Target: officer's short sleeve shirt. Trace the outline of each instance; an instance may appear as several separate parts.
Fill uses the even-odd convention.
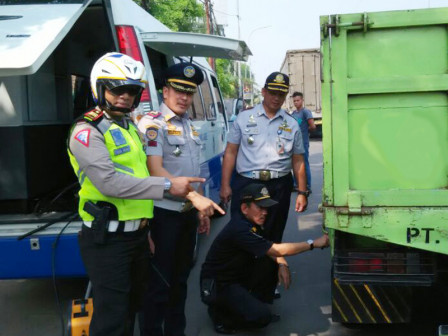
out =
[[[192,176],[196,177],[200,175],[200,160],[201,142],[199,134],[193,125],[187,114],[180,116],[177,115],[164,104],[162,104],[159,112],[153,112],[149,113],[139,120],[138,126],[139,130],[145,135],[146,149],[147,156],[159,156],[163,157],[163,166],[172,176]]]
[[[287,172],[291,170],[292,164],[291,158],[293,154],[304,154],[303,139],[297,122],[284,110],[279,110],[274,118],[270,119],[267,115],[262,104],[258,104],[253,108],[240,113],[233,123],[228,136],[228,142],[239,145],[236,164],[236,169],[238,173],[249,172],[255,170],[272,170],[282,172]]]

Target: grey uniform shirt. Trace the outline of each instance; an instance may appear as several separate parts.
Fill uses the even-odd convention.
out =
[[[257,170],[270,170],[282,172],[287,172],[291,170],[292,164],[292,154],[303,154],[304,150],[302,136],[297,121],[290,116],[287,112],[282,109],[278,111],[274,118],[269,119],[262,104],[258,104],[254,108],[243,111],[239,114],[233,123],[228,136],[228,142],[239,145],[236,163],[236,169],[238,173],[242,173]]]
[[[162,166],[173,176],[179,176],[200,177],[200,159],[201,141],[197,131],[186,113],[181,116],[177,115],[163,103],[160,108],[160,112],[150,112],[143,116],[138,123],[138,127],[141,132],[145,134],[146,148],[146,154],[149,156],[161,156],[163,160]],[[164,201],[155,202],[155,206],[169,208],[169,200],[162,200]],[[198,187],[197,182],[191,185]]]
[[[201,141],[198,134],[186,112],[181,116],[177,115],[163,103],[160,108],[160,113],[151,112],[142,117],[138,123],[138,127],[141,132],[145,134],[146,148],[146,154],[149,156],[159,156],[163,157],[163,166],[172,176],[183,176],[198,177],[200,174],[200,168],[199,164],[200,158]]]
[[[139,178],[123,173],[116,171],[108,150],[105,144],[104,136],[93,126],[86,122],[81,121],[75,127],[70,135],[69,146],[79,165],[80,170],[82,170],[100,192],[106,196],[129,199],[162,199],[164,192],[164,178],[160,177],[155,177]],[[85,129],[87,136],[82,143],[75,138],[76,135]],[[123,126],[128,129],[129,126],[127,120],[123,120]],[[105,117],[110,123],[114,122],[105,112]]]

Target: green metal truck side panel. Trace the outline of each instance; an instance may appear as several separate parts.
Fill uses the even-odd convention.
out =
[[[393,189],[408,190],[429,190],[446,188],[448,184],[448,103],[446,93],[437,92],[431,93],[405,93],[364,95],[354,96],[349,99],[348,113],[349,163],[349,190],[368,190],[385,191]],[[427,196],[419,198],[418,205],[426,201]],[[365,206],[369,203],[364,200]]]
[[[332,223],[331,227],[337,228],[339,230],[359,235],[368,236],[383,241],[444,254],[448,254],[448,209],[443,207],[437,208],[423,207],[407,207],[403,208],[399,207],[390,208],[384,207],[374,207],[370,215],[355,215],[345,214],[339,208],[330,208],[326,209],[325,217],[326,223]]]
[[[323,157],[323,169],[325,178],[323,182],[323,204],[333,204],[333,181],[332,148],[329,141],[323,141],[323,145],[325,154]],[[321,59],[322,65],[323,65],[325,59],[327,66],[322,66],[321,72],[322,79],[321,90],[322,97],[331,97],[330,72],[330,64],[328,64],[330,60],[330,54],[329,43],[323,43],[321,47]],[[328,139],[332,138],[332,113],[322,113],[322,131]],[[322,111],[331,111],[331,106],[330,99],[322,99],[321,105],[322,107]],[[326,18],[321,18],[321,27],[326,22]],[[321,36],[322,40],[323,36]]]
[[[322,36],[323,78],[322,89],[324,177],[323,203],[326,227],[375,238],[379,240],[441,253],[448,254],[448,33],[448,8],[416,10],[321,17]]]

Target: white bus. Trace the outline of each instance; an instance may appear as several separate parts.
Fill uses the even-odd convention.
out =
[[[203,70],[206,78],[195,98],[191,113],[195,125],[204,143],[201,155],[202,175],[207,178],[204,188],[206,195],[216,200],[220,185],[221,163],[228,125],[223,102],[216,75],[203,57],[218,57],[243,60],[251,53],[244,42],[214,36],[185,33],[174,33],[130,0],[47,0],[2,1],[11,5],[1,5],[0,36],[0,179],[0,256],[0,279],[48,277],[53,276],[81,276],[85,274],[77,244],[77,236],[81,223],[76,216],[78,186],[67,155],[66,142],[69,128],[75,119],[93,105],[89,83],[90,71],[95,61],[106,52],[117,51],[127,54],[143,62],[147,70],[148,85],[142,97],[138,114],[158,109],[161,102],[158,91],[161,87],[163,70],[183,57],[194,60]],[[55,224],[19,240],[22,235],[51,222]]]

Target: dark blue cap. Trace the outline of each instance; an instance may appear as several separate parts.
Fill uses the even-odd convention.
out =
[[[165,80],[165,85],[173,87],[177,91],[191,93],[195,93],[197,90],[197,86],[201,84],[204,80],[204,76],[202,70],[197,66],[191,63],[179,63],[169,67],[166,71]]]
[[[245,203],[252,202],[256,203],[259,207],[269,207],[278,204],[278,202],[272,199],[269,194],[267,187],[265,185],[257,183],[252,183],[243,188],[241,192],[241,203]]]
[[[283,92],[288,93],[289,89],[289,78],[287,75],[280,72],[273,72],[267,77],[264,88],[270,90]]]

